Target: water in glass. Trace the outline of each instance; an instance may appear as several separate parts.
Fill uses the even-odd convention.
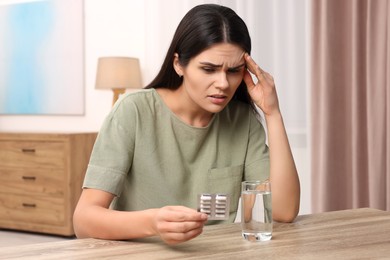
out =
[[[242,235],[246,240],[253,241],[266,241],[272,239],[272,227],[273,229],[272,218],[271,191],[247,190],[243,190],[241,197],[241,204],[242,206],[241,211]]]

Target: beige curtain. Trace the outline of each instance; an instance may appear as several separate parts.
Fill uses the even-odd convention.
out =
[[[312,80],[311,84],[312,132],[312,212],[317,212],[364,207],[390,210],[390,0],[312,0]]]

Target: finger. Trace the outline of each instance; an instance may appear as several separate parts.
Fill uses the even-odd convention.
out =
[[[194,222],[190,223],[176,222],[177,223],[171,222],[166,222],[164,223],[160,223],[159,236],[165,241],[170,243],[174,243],[183,242],[193,238],[202,233],[204,223]]]
[[[167,208],[178,211],[187,212],[191,213],[192,212],[198,212],[195,209],[183,206],[168,206]]]
[[[181,206],[171,206],[167,207],[167,212],[165,220],[168,221],[178,222],[191,221],[204,221],[208,218],[207,214],[203,213],[201,213],[193,209]]]
[[[245,59],[248,70],[256,76],[258,80],[260,80],[264,78],[264,74],[263,76],[264,71],[259,67],[251,57],[249,54],[246,54],[245,57]]]
[[[255,87],[255,83],[253,81],[252,77],[248,71],[247,70],[244,72],[244,76],[243,78],[245,83],[247,87],[249,92],[251,92],[251,90]]]
[[[186,222],[161,222],[159,228],[160,232],[165,232],[182,233],[186,233],[192,230],[203,228],[205,222],[197,221],[188,221]]]
[[[274,79],[271,74],[270,74],[267,72],[263,71],[263,74],[267,82],[271,85],[273,85],[274,81]]]
[[[273,85],[274,81],[273,77],[267,72],[260,68],[251,57],[250,55],[246,53],[245,57],[246,63],[248,70],[256,76],[259,81],[259,82],[263,82],[264,80],[269,84]]]
[[[192,239],[198,236],[202,233],[203,229],[201,228],[199,229],[195,229],[185,233],[177,233],[173,232],[164,234],[164,237],[161,238],[168,244],[170,244],[172,245],[184,242]]]

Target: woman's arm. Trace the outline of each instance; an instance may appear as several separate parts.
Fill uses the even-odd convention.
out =
[[[255,104],[264,112],[267,127],[269,148],[270,152],[270,179],[272,187],[272,198],[273,216],[274,220],[284,222],[292,222],[299,212],[300,196],[300,188],[299,179],[287,136],[279,106],[275,85],[272,76],[260,69],[260,68],[247,53],[245,57],[248,70],[256,76],[258,81],[255,85],[248,71],[245,71],[244,78],[246,84],[250,95]]]
[[[84,189],[81,196],[74,213],[73,222],[76,235],[79,239],[89,237],[105,239],[120,240],[139,238],[159,235],[162,240],[168,244],[175,244],[187,241],[199,235],[202,231],[203,226],[208,216],[192,209],[180,206],[169,206],[158,209],[151,209],[140,211],[132,211],[130,212],[113,210],[108,208],[115,195],[100,190],[92,189]]]
[[[278,114],[266,116],[266,121],[268,132],[268,139],[270,155],[270,177],[272,193],[273,217],[276,221],[287,222],[293,221],[299,212],[300,198],[300,187],[298,175],[294,161],[289,144],[282,117],[280,113]]]

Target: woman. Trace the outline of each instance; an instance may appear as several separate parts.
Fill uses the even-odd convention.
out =
[[[186,241],[198,236],[207,220],[207,215],[196,211],[197,193],[228,193],[231,198],[229,222],[233,222],[237,211],[241,180],[271,180],[273,191],[273,217],[276,221],[289,222],[298,214],[300,193],[299,180],[284,127],[273,79],[270,75],[259,68],[249,55],[251,48],[250,36],[245,24],[235,12],[220,5],[206,4],[195,7],[187,13],[178,26],[162,67],[155,79],[144,90],[124,96],[115,106],[104,122],[93,150],[84,183],[84,188],[74,214],[74,226],[77,237],[93,237],[107,239],[128,239],[157,236],[170,245]],[[267,127],[269,148],[265,143],[265,132],[258,120],[255,105],[263,111]],[[258,78],[255,84],[248,70]]]

